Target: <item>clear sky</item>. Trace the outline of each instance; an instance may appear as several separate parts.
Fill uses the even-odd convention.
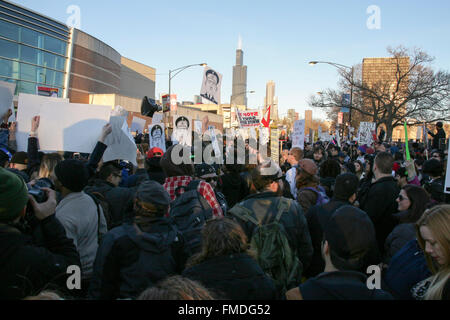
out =
[[[121,55],[153,67],[157,69],[156,96],[168,91],[168,70],[190,64],[205,62],[223,75],[221,103],[229,103],[232,87],[232,68],[235,63],[235,52],[240,34],[243,42],[244,62],[248,69],[247,89],[257,91],[248,95],[249,108],[257,108],[263,105],[267,80],[275,81],[280,115],[294,107],[303,118],[309,96],[330,87],[336,87],[338,73],[333,67],[326,64],[311,66],[306,63],[311,60],[331,61],[351,66],[362,62],[363,57],[387,57],[386,47],[401,45],[421,48],[436,59],[433,68],[450,70],[450,42],[447,38],[450,32],[450,0],[320,0],[316,1],[252,0],[190,0],[164,1],[142,0],[16,0],[15,2],[65,23],[70,15],[66,12],[69,5],[77,5],[81,10],[81,29],[103,41],[118,51]],[[178,100],[193,100],[193,96],[200,94],[202,67],[194,67],[184,71],[172,80],[172,92],[178,94]],[[366,24],[371,15],[366,12],[371,4],[380,8],[380,29],[369,29]],[[319,117],[323,114],[314,110],[313,117]]]

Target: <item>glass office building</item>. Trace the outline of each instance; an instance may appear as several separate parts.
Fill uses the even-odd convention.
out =
[[[67,50],[69,39],[69,28],[65,25],[29,10],[5,1],[0,1],[0,81],[16,82],[16,90],[15,94],[22,93],[36,94],[38,86],[48,87],[58,89],[58,96],[61,97],[63,93],[65,76],[65,69],[67,61]]]

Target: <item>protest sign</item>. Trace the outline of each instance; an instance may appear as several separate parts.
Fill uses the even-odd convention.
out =
[[[359,128],[358,141],[359,145],[371,145],[373,142],[372,132],[376,130],[376,124],[373,122],[361,122]]]
[[[260,122],[259,111],[257,110],[253,110],[241,111],[237,109],[236,108],[236,112],[237,112],[240,125],[241,128],[256,127],[260,126]]]
[[[255,127],[250,127],[249,130],[249,138],[252,139],[257,140],[257,137]]]
[[[204,104],[220,104],[221,92],[222,79],[222,75],[214,70],[210,66],[205,66],[203,74],[202,87],[201,85],[200,95]]]
[[[162,149],[165,153],[166,151],[165,134],[165,127],[163,123],[159,123],[157,124],[153,124],[149,126],[149,147],[150,149],[156,147]]]
[[[210,125],[209,130],[211,138],[211,143],[213,147],[215,155],[216,158],[221,159],[222,159],[222,153],[220,148],[219,147],[219,146],[216,134],[215,129],[212,125],[211,127]]]
[[[174,144],[181,144],[185,145],[192,146],[192,129],[191,125],[192,121],[190,117],[182,116],[181,115],[173,118],[173,127],[174,129],[172,135],[172,142],[174,142]]]
[[[263,145],[267,144],[269,143],[270,133],[270,129],[266,127],[260,127],[259,130],[259,134],[260,144]]]
[[[56,98],[52,97],[47,97],[29,94],[20,93],[18,100],[16,139],[17,145],[17,151],[22,151],[27,152],[28,139],[28,135],[31,130],[31,121],[34,116],[40,115],[41,106],[50,103],[68,103],[69,99]]]
[[[271,159],[277,164],[279,164],[279,130],[277,129],[271,129],[270,132],[270,141],[271,155]]]
[[[154,113],[153,117],[152,118],[152,123],[150,124],[157,124],[162,122],[163,118],[163,113]]]
[[[202,121],[200,120],[194,120],[194,130],[200,137],[202,134]]]
[[[106,138],[104,143],[108,146],[104,153],[103,158],[103,162],[106,162],[114,160],[127,160],[134,164],[133,165],[137,166],[136,159],[136,152],[137,148],[134,139],[131,134],[128,127],[126,120],[127,116],[115,116],[111,115],[110,122],[112,128],[112,132]]]
[[[321,126],[318,126],[318,139],[322,140],[323,141],[324,140],[322,136],[322,130]]]
[[[134,116],[131,124],[130,131],[133,132],[139,131],[141,133],[143,132],[146,124],[146,119]]]
[[[8,111],[12,106],[15,88],[16,84],[15,83],[0,81],[0,117],[3,117]]]
[[[39,142],[41,150],[52,151],[64,151],[86,153],[91,153],[95,146],[102,131],[103,126],[108,123],[110,119],[111,107],[107,106],[79,104],[60,102],[48,103],[42,105],[40,111],[40,123],[38,133]]]
[[[292,136],[292,148],[297,147],[301,148],[302,150],[304,149],[305,131],[305,120],[298,120],[294,122],[294,130]]]

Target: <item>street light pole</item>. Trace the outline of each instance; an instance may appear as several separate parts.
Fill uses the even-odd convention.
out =
[[[353,100],[353,92],[354,72],[354,66],[350,67],[345,65],[333,62],[323,61],[310,61],[309,64],[311,65],[315,65],[320,63],[327,64],[331,65],[343,71],[346,71],[346,69],[351,70],[351,83],[349,112],[349,137],[351,136],[350,132],[350,128],[352,127],[351,119]]]

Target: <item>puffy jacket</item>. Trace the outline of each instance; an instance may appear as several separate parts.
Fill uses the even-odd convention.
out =
[[[135,224],[127,223],[113,229],[106,234],[98,250],[94,266],[94,271],[89,290],[88,297],[92,299],[119,299],[135,298],[144,290],[171,275],[176,273],[178,266],[173,254],[172,245],[176,239],[177,233],[170,226],[167,220],[163,218],[156,218],[145,232],[141,231]]]
[[[302,263],[304,270],[309,266],[313,252],[313,249],[309,232],[307,222],[302,209],[296,201],[290,199],[286,199],[290,204],[289,211],[281,216],[280,222],[285,228],[289,243],[294,250],[297,250],[298,257]],[[279,202],[281,198],[273,192],[263,192],[250,195],[238,204],[240,204],[253,212],[254,218],[265,224],[271,223],[275,218],[278,211]],[[238,218],[234,218],[240,223],[250,243],[253,232],[256,227],[251,221],[244,222]]]
[[[276,298],[276,290],[272,279],[266,275],[254,259],[246,254],[233,254],[229,255],[211,258],[187,269],[183,272],[183,276],[201,282],[206,288],[210,289],[216,294],[218,299],[243,300],[272,300]]]
[[[396,226],[386,239],[385,246],[385,257],[384,261],[387,265],[391,258],[407,243],[412,240],[416,238],[416,230],[414,224],[412,223],[401,222],[400,224]],[[405,217],[408,213],[408,211],[398,213],[393,216],[401,221]]]
[[[66,236],[64,228],[54,215],[52,215],[40,221],[39,226],[43,241],[38,244],[34,238],[28,235],[22,233],[16,228],[8,225],[0,224],[0,300],[5,299],[21,299],[30,295],[35,295],[50,285],[66,286],[67,268],[71,265],[81,265],[80,258],[73,241]]]

